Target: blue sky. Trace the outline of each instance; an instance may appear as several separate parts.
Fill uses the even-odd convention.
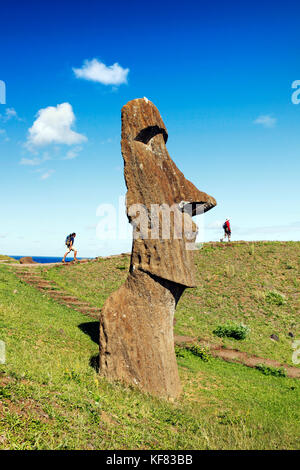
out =
[[[0,253],[54,256],[64,254],[64,236],[76,230],[79,256],[95,256],[131,250],[130,233],[127,239],[98,240],[96,227],[101,218],[97,209],[102,203],[113,204],[118,211],[118,198],[126,193],[120,148],[120,110],[127,101],[146,96],[158,107],[169,132],[168,151],[180,170],[199,188],[216,198],[219,205],[204,216],[204,240],[218,240],[222,233],[220,223],[230,217],[233,240],[299,240],[300,230],[299,204],[300,106],[292,103],[292,83],[300,78],[300,61],[299,5],[296,1],[276,2],[267,1],[223,2],[141,2],[63,1],[12,1],[1,4],[1,48],[0,79],[6,83],[6,104],[0,104],[1,219],[0,224]]]

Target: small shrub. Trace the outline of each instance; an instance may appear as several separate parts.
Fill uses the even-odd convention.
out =
[[[242,324],[232,324],[228,323],[228,324],[219,325],[213,332],[216,336],[221,337],[230,337],[238,340],[242,340],[246,338],[246,337],[250,331],[249,327],[248,327],[241,323]]]
[[[249,255],[254,256],[255,252],[255,248],[254,244],[252,244],[249,250]]]
[[[208,362],[210,358],[210,355],[208,350],[207,349],[207,348],[200,347],[199,345],[195,345],[188,347],[188,349],[193,354],[198,357],[205,362]]]
[[[266,295],[265,297],[267,302],[275,305],[279,306],[283,305],[286,301],[286,300],[284,295],[279,293],[280,292],[273,291],[269,291]]]
[[[183,358],[181,357],[186,357],[186,352],[188,351],[192,353],[194,355],[198,357],[205,362],[206,362],[210,359],[210,355],[208,350],[205,348],[198,345],[186,346],[184,347],[175,345],[175,351],[176,357]]]
[[[260,371],[265,375],[270,375],[278,377],[285,377],[287,376],[286,371],[283,367],[279,368],[274,367],[270,366],[267,366],[263,364],[257,364],[256,367],[256,369]]]
[[[183,358],[181,357],[185,357],[184,352],[184,348],[181,347],[176,345],[175,348],[175,353],[176,357]]]

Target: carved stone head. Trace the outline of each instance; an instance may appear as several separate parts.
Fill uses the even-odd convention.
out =
[[[131,264],[131,270],[139,269],[164,279],[189,287],[195,286],[195,278],[193,256],[193,244],[196,238],[197,228],[192,221],[192,216],[209,210],[216,205],[215,199],[207,194],[198,190],[190,181],[186,179],[169,156],[166,146],[168,134],[158,110],[151,101],[144,98],[130,101],[122,109],[122,139],[121,143],[124,166],[125,181],[128,189],[126,202],[128,219],[135,228]]]

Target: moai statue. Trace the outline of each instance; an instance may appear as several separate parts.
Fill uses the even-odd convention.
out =
[[[133,240],[130,269],[127,279],[124,284],[108,298],[101,313],[100,324],[100,373],[111,380],[120,380],[139,387],[143,391],[166,398],[175,398],[180,394],[181,388],[174,349],[173,322],[176,305],[186,287],[195,287],[195,270],[193,258],[197,228],[192,220],[192,216],[208,211],[217,204],[214,198],[199,190],[189,181],[183,175],[169,156],[166,146],[168,134],[158,110],[148,99],[144,98],[130,101],[122,109],[122,139],[121,144],[127,193],[126,202],[128,219],[133,226]]]

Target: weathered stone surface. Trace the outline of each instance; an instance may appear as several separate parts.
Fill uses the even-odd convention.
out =
[[[124,171],[126,183],[128,189],[126,201],[129,220],[134,226],[136,217],[134,205],[141,204],[145,206],[150,214],[152,204],[167,205],[164,214],[171,207],[175,208],[174,217],[177,222],[171,226],[171,235],[169,239],[150,239],[149,232],[141,234],[146,238],[134,240],[132,251],[131,269],[140,269],[160,277],[191,287],[195,286],[195,278],[193,258],[193,250],[186,250],[186,243],[193,243],[196,237],[196,225],[190,220],[191,227],[194,233],[188,241],[185,235],[180,239],[176,239],[176,231],[180,232],[185,219],[188,225],[190,215],[182,213],[181,207],[188,203],[197,203],[197,211],[205,212],[216,205],[215,199],[205,193],[200,191],[189,181],[183,175],[169,156],[165,143],[168,137],[166,128],[156,107],[150,101],[143,99],[136,99],[126,104],[122,110],[122,139],[121,144],[124,163]],[[156,224],[153,218],[151,224]],[[161,230],[161,225],[157,228]]]
[[[180,385],[174,349],[173,330],[173,320],[176,304],[185,287],[165,280],[157,278],[138,270],[129,275],[124,285],[109,297],[102,312],[100,324],[100,370],[111,379],[122,380],[128,383],[139,386],[142,390],[162,396],[171,397],[177,396],[180,391]]]
[[[128,219],[134,228],[134,235],[131,258],[130,272],[124,285],[107,299],[100,318],[100,372],[110,379],[122,380],[130,384],[137,385],[143,390],[160,396],[174,398],[180,394],[181,389],[174,350],[173,325],[175,307],[185,288],[195,286],[195,277],[192,247],[196,237],[197,227],[192,221],[192,216],[210,209],[216,205],[215,199],[205,193],[198,190],[179,170],[171,159],[166,149],[167,131],[156,107],[146,99],[139,99],[128,102],[122,109],[122,151],[126,184],[128,189],[126,202]],[[171,207],[171,221],[169,234],[164,225]],[[183,212],[189,206],[190,213]]]

